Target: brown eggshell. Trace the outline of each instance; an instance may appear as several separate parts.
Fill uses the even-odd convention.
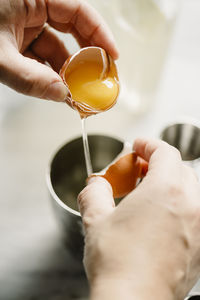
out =
[[[113,194],[114,198],[118,198],[123,197],[132,191],[136,186],[138,179],[144,177],[146,173],[149,165],[134,152],[133,152],[123,156],[113,164],[109,166],[104,175],[99,175],[105,178],[111,185],[113,190]]]
[[[119,81],[117,68],[115,63],[111,57],[107,54],[105,50],[99,47],[86,47],[81,49],[73,55],[68,58],[63,65],[60,71],[60,75],[63,81],[68,88],[66,77],[83,61],[94,61],[101,65],[102,65],[102,69],[101,78],[105,78],[108,74],[112,77],[118,82]],[[78,102],[73,99],[69,89],[69,92],[66,98],[66,103],[71,107],[76,110],[80,113],[81,117],[85,117],[96,114],[101,112],[86,104]],[[116,103],[117,99],[112,105],[105,110],[109,109]],[[119,94],[119,89],[118,92]]]

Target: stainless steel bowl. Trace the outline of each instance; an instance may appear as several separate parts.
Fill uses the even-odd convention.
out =
[[[162,131],[160,138],[165,141],[179,150],[184,161],[193,161],[200,158],[200,128],[197,126],[190,123],[175,123],[168,126]]]
[[[82,141],[82,137],[79,137],[67,143],[63,146],[54,154],[49,166],[47,174],[47,183],[56,218],[60,226],[65,245],[71,254],[78,259],[82,261],[83,251],[83,246],[84,242],[81,218],[78,209],[76,200],[79,193],[85,185],[85,181],[87,177],[84,156]],[[109,136],[99,135],[91,135],[88,137],[92,164],[94,172],[98,172],[108,165],[121,151],[123,148],[124,143],[117,139]]]
[[[200,300],[200,293],[193,293],[195,294],[191,293],[193,294],[187,295],[189,296],[184,299],[186,300]]]

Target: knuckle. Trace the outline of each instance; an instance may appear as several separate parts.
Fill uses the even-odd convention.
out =
[[[169,182],[168,188],[169,194],[173,197],[180,196],[184,194],[184,188],[181,184],[177,183],[175,183],[171,182],[170,184]]]
[[[37,91],[41,89],[39,89],[39,85],[37,81],[37,80],[31,77],[30,74],[26,74],[26,75],[22,81],[20,83],[20,87],[18,87],[19,91],[27,95],[32,95],[34,96],[35,94],[36,89]]]
[[[84,228],[87,230],[91,225],[92,223],[92,216],[88,215],[86,216],[84,216],[82,220]]]
[[[177,204],[181,201],[186,197],[186,191],[185,187],[182,183],[178,181],[174,181],[169,179],[170,180],[165,180],[164,182],[160,182],[161,186],[164,187],[164,191],[162,187],[161,189],[161,193],[163,193],[166,195],[169,202],[170,203]]]
[[[45,1],[39,0],[37,0],[35,4],[30,1],[25,1],[26,15],[26,24],[31,25],[33,24],[34,14],[35,16],[35,11],[39,12],[37,15],[37,22],[40,24],[44,24],[47,20],[47,13]]]
[[[90,187],[89,185],[85,187],[79,194],[77,198],[77,200],[78,206],[82,216],[83,216],[83,223],[84,221],[85,216],[84,214],[88,205],[88,198],[90,191]]]
[[[81,211],[84,206],[84,200],[85,198],[84,193],[85,195],[85,190],[86,189],[82,190],[79,194],[77,198],[77,202],[80,210]]]
[[[179,150],[175,147],[164,141],[163,142],[163,148],[164,146],[167,147],[169,151],[170,151],[172,155],[176,156],[176,158],[181,159],[181,155]]]
[[[78,204],[79,206],[84,207],[85,205],[86,200],[88,192],[89,186],[86,186],[79,194],[77,198]]]

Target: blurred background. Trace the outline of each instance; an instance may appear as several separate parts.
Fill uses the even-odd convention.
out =
[[[76,137],[81,135],[81,125],[79,115],[65,104],[39,100],[19,94],[0,84],[0,237],[1,242],[0,251],[0,300],[27,300],[39,299],[52,300],[73,299],[86,299],[87,291],[87,284],[81,274],[77,276],[76,269],[76,262],[73,262],[73,269],[67,253],[61,244],[59,232],[49,201],[49,197],[46,185],[45,174],[51,156],[60,145]],[[87,119],[87,133],[99,133],[119,137],[132,143],[137,136],[159,137],[161,131],[172,122],[182,119],[199,122],[200,118],[200,4],[199,0],[182,0],[180,6],[174,7],[175,0],[168,0],[169,6],[165,7],[164,2],[156,0],[115,1],[89,0],[91,4],[97,8],[111,26],[121,52],[121,56],[118,64],[121,81],[121,93],[117,105],[109,111]],[[71,37],[67,35],[59,34],[69,48],[72,53],[79,48]],[[141,16],[146,16],[146,24]],[[197,285],[194,291],[199,291]]]

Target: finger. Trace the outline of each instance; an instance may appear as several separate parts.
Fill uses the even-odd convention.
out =
[[[36,60],[41,63],[44,64],[45,64],[45,61],[44,61],[40,58],[35,55],[31,50],[27,50],[22,54],[25,56],[32,59]]]
[[[76,29],[71,23],[69,24],[64,24],[56,22],[50,21],[49,20],[49,25],[54,28],[62,32],[67,33],[71,33],[75,39],[78,43],[81,48],[84,47],[92,46],[91,42],[88,40],[82,37],[78,31]]]
[[[90,179],[89,178],[88,184],[82,191],[79,195],[78,198],[78,203],[81,214],[82,215],[83,223],[86,229],[96,221],[103,217],[104,217],[113,211],[115,205],[112,193],[112,189],[109,183],[103,178],[97,176]]]
[[[146,161],[149,162],[148,170],[151,171],[155,171],[157,175],[164,177],[169,177],[167,178],[174,177],[180,175],[180,165],[182,162],[181,157],[179,151],[175,148],[164,142],[160,140],[156,140],[150,139],[152,140],[144,139],[137,139],[135,142],[133,147],[137,154],[141,157]]]
[[[40,57],[43,61],[47,61],[56,72],[59,72],[62,66],[68,57],[70,55],[64,45],[63,41],[61,41],[55,33],[51,30],[49,26],[46,26],[36,40],[32,43],[30,48],[33,53],[38,57]]]
[[[49,21],[51,21],[63,24],[71,24],[74,26],[67,26],[66,29],[73,33],[73,27],[77,30],[82,38],[89,41],[91,45],[99,46],[105,49],[114,59],[118,59],[118,52],[111,32],[101,16],[88,4],[84,1],[78,0],[47,0],[48,13]]]
[[[138,163],[140,164],[141,168],[141,178],[145,176],[148,171],[148,162],[145,161],[145,160],[138,156]]]
[[[17,91],[22,93],[28,95],[45,99],[53,100],[58,101],[64,101],[68,91],[66,86],[63,83],[59,75],[51,69],[51,68],[40,63],[35,60],[25,57],[18,52],[18,50],[11,45],[7,45],[3,52],[3,47],[1,48],[1,52],[0,71],[0,81],[5,84],[9,86]]]
[[[20,50],[21,53],[24,53],[29,46],[33,41],[35,39],[36,39],[43,30],[43,25],[41,26],[30,28],[25,28],[24,30],[24,34],[23,43]]]
[[[191,167],[185,164],[183,164],[183,168],[185,171],[186,177],[187,175],[189,179],[190,178],[191,181],[195,181],[194,180],[198,182],[199,182],[199,178],[195,170],[196,169],[194,169]],[[187,181],[189,181],[188,179]]]

